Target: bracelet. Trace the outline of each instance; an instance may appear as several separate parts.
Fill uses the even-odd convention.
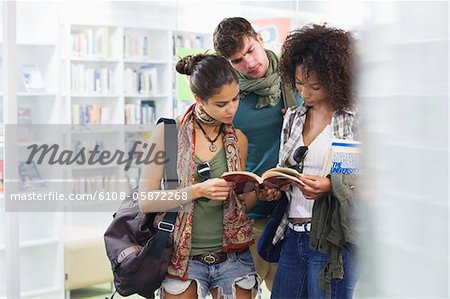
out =
[[[182,189],[181,184],[177,187],[177,190],[176,188],[177,192],[179,195],[183,193],[179,190]],[[182,209],[184,208],[183,204],[180,202],[182,202],[180,199],[179,204],[179,208]]]

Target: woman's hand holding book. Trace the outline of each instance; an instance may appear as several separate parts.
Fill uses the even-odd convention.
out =
[[[304,185],[299,185],[298,187],[302,192],[306,199],[313,200],[321,198],[331,192],[331,181],[329,178],[315,175],[303,175],[302,180],[304,183]]]

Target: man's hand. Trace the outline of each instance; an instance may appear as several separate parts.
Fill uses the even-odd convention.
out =
[[[258,199],[264,201],[268,201],[279,200],[281,197],[281,191],[278,189],[269,188],[265,186],[262,188],[257,189],[256,194]]]

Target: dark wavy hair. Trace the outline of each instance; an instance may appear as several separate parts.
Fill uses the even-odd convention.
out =
[[[353,78],[354,74],[353,39],[351,33],[343,30],[323,25],[312,24],[303,27],[290,33],[283,44],[279,71],[284,82],[291,85],[294,90],[296,90],[295,81],[295,70],[297,66],[302,65],[304,77],[308,77],[312,71],[317,73],[318,79],[327,92],[330,100],[334,105],[336,109],[352,108],[354,104]]]
[[[202,100],[207,101],[212,96],[218,93],[223,86],[232,83],[238,83],[238,75],[228,60],[221,56],[213,54],[200,54],[196,55],[190,55],[180,59],[175,66],[178,73],[190,76],[189,83],[190,81],[190,87],[193,93],[200,97]]]

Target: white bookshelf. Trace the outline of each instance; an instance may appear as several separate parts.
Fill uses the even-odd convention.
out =
[[[152,105],[155,109],[156,115],[161,116],[172,117],[173,113],[173,104],[170,96],[172,87],[171,80],[171,70],[170,55],[171,43],[169,30],[146,28],[123,27],[123,64],[124,78],[123,82],[124,86],[122,95],[124,103],[128,107],[141,107],[141,114],[144,114],[145,106]],[[130,71],[142,78],[143,84],[130,84]],[[147,122],[142,115],[138,121],[126,122],[132,124],[144,124],[153,123],[157,117],[154,117],[151,123],[147,116]]]
[[[59,91],[57,76],[59,65],[58,57],[59,50],[56,40],[54,44],[44,43],[38,43],[22,42],[17,45],[17,99],[18,114],[21,111],[31,115],[29,122],[36,124],[54,124],[62,122],[61,114],[55,111],[61,108],[58,95]],[[26,65],[31,65],[35,67],[38,73],[42,76],[43,82],[43,89],[39,91],[27,90],[24,84],[22,76],[22,68]],[[49,114],[48,111],[54,112]]]
[[[61,74],[62,98],[65,108],[65,123],[72,124],[98,123],[103,124],[120,124],[120,99],[119,95],[120,71],[119,61],[120,55],[117,45],[121,40],[121,33],[120,28],[112,26],[90,26],[74,24],[62,24],[61,29]],[[96,109],[94,113],[89,113],[91,118],[82,117],[92,108]],[[74,115],[76,109],[79,117]]]
[[[125,124],[125,109],[127,104],[135,105],[140,107],[143,102],[151,102],[158,116],[172,117],[173,107],[171,96],[171,67],[170,52],[166,50],[171,48],[170,30],[116,26],[95,26],[75,24],[62,24],[62,35],[63,49],[62,59],[63,95],[66,106],[83,105],[87,102],[98,105],[102,108],[109,111],[106,119],[102,119],[100,123],[105,124]],[[91,90],[72,90],[73,81],[79,81],[71,70],[74,66],[84,69],[108,69],[110,76],[110,87],[107,92],[96,93]],[[73,39],[81,39],[79,35],[93,36],[96,32],[107,32],[102,35],[104,39],[101,43],[109,48],[100,54],[94,54],[84,51],[73,51]],[[131,70],[136,76],[148,70],[151,70],[151,86],[145,89],[141,89],[143,80],[134,82],[134,88],[130,87],[128,83],[132,81],[128,75]],[[66,108],[66,122],[69,123],[73,113]],[[96,48],[88,43],[88,45],[78,45],[74,48]]]
[[[102,25],[79,24],[63,23],[61,27],[61,82],[62,88],[61,97],[64,104],[65,124],[73,123],[74,114],[73,105],[98,105],[102,110],[102,119],[97,123],[112,125],[94,131],[87,125],[85,131],[82,126],[72,133],[69,143],[79,140],[105,140],[111,148],[126,149],[126,141],[131,138],[142,139],[149,138],[155,122],[159,117],[173,117],[172,82],[172,67],[171,52],[172,46],[171,31],[167,29],[132,27],[108,24]],[[85,70],[107,68],[110,75],[110,87],[105,91],[73,89],[76,72],[72,72],[75,66]],[[113,165],[95,165],[85,166],[74,166],[66,172],[65,177],[70,180],[83,182],[92,178],[105,177],[121,177],[123,171],[123,166]],[[86,226],[86,222],[93,227],[105,227],[110,222],[112,213],[80,213],[72,212],[66,217],[65,224],[70,225]],[[76,46],[84,51],[74,51],[73,43],[74,39],[79,39],[84,34],[88,36],[94,36],[97,32],[104,32],[100,35],[106,38],[100,43],[109,47],[98,54],[92,54],[95,47],[88,43]],[[131,72],[139,79],[139,75],[147,72],[146,83],[143,76],[131,86],[131,79],[127,76]],[[129,175],[136,175],[136,169],[130,170]],[[144,109],[148,114],[143,115]],[[124,128],[128,124],[133,124]]]
[[[196,43],[203,39],[205,48],[212,48],[211,33],[173,31],[167,24],[161,25],[165,28],[138,26],[130,26],[133,22],[122,22],[120,17],[107,17],[105,23],[72,23],[63,21],[57,17],[59,11],[51,11],[52,15],[44,20],[45,12],[37,5],[33,5],[39,13],[40,22],[46,23],[46,27],[32,26],[33,22],[26,22],[33,13],[32,9],[20,13],[23,24],[17,26],[19,33],[17,45],[16,105],[1,114],[11,113],[15,115],[26,110],[26,119],[32,124],[72,124],[72,105],[97,105],[107,111],[101,119],[100,124],[110,125],[107,130],[100,132],[84,131],[72,132],[71,139],[63,141],[69,145],[74,139],[94,139],[103,135],[117,148],[126,148],[126,139],[139,138],[148,139],[154,126],[154,121],[161,117],[171,117],[183,111],[176,111],[176,99],[174,95],[174,35],[182,35],[194,39],[194,44],[188,46],[187,42],[182,46],[197,47]],[[104,227],[111,221],[112,212],[96,213],[72,213],[60,214],[52,212],[41,212],[37,213],[19,213],[17,231],[18,243],[17,258],[21,298],[64,298],[64,278],[62,225],[78,225]],[[81,66],[86,70],[99,70],[106,69],[108,73],[109,88],[103,88],[98,92],[89,88],[73,89],[74,66]],[[112,176],[124,170],[122,166],[94,166],[58,170],[62,179],[69,181],[82,176],[87,177]],[[114,126],[125,126],[125,105],[145,106],[150,104],[155,110],[155,115],[152,120],[144,121],[142,117],[137,124],[126,127],[122,133],[118,133]],[[126,68],[137,72],[151,69],[151,75],[156,76],[155,84],[145,90],[126,90],[124,85]],[[37,92],[27,91],[23,83],[20,70],[22,65],[36,65],[43,78],[45,90]],[[94,46],[82,45],[86,51],[72,51],[72,38],[77,34],[86,34],[86,38],[95,34],[103,35],[102,51],[90,51]],[[142,48],[146,37],[147,51],[125,51],[125,36],[134,38],[138,47],[142,38]],[[0,265],[5,262],[8,247],[3,236],[0,237]],[[5,282],[10,273],[2,270],[0,274],[0,281]],[[0,298],[6,297],[6,286],[0,283]],[[3,44],[0,44],[0,70],[3,65]],[[130,176],[136,177],[138,170],[135,166],[129,170]],[[1,213],[0,217],[2,228],[6,222],[5,213]],[[27,143],[18,143],[19,152],[23,151]],[[36,136],[38,143],[46,141],[45,136]],[[3,101],[3,90],[0,83],[0,96]],[[52,28],[50,35],[45,28]],[[3,156],[3,147],[0,145],[0,152]],[[135,22],[140,25],[148,23],[146,22]],[[20,7],[27,6],[21,2]],[[19,154],[18,159],[24,159]],[[42,173],[43,178],[48,174]]]
[[[18,250],[17,254],[19,266],[16,270],[20,279],[20,298],[34,298],[38,296],[49,298],[60,298],[64,295],[63,282],[62,231],[63,215],[52,212],[17,212],[18,222],[17,234],[18,242]],[[60,110],[58,75],[59,63],[59,46],[57,42],[37,42],[17,42],[16,61],[16,78],[17,84],[16,105],[9,106],[11,110],[3,112],[17,115],[17,120],[30,124],[57,124],[62,122]],[[26,89],[22,79],[22,69],[23,65],[34,65],[42,77],[44,88],[40,91],[30,91]],[[8,158],[20,161],[25,160],[23,143],[18,142],[17,147],[17,156]],[[0,245],[0,254],[1,264],[5,264],[6,252],[8,244],[1,240]],[[0,297],[5,297],[6,288],[0,287]],[[6,281],[4,276],[10,273],[0,272],[1,280]],[[3,147],[0,154],[3,160]],[[1,211],[5,211],[4,204]],[[2,204],[4,199],[2,194]],[[2,223],[4,218],[2,213]]]
[[[101,142],[107,138],[117,143],[122,137],[113,129],[105,131],[105,125],[101,131],[92,130],[91,124],[114,125],[123,124],[123,112],[124,106],[121,96],[123,71],[122,67],[123,63],[121,54],[123,33],[122,27],[109,25],[73,24],[61,24],[62,63],[61,67],[63,95],[63,100],[65,104],[66,123],[82,125],[73,130],[66,143],[68,147],[73,148],[77,143],[89,146],[99,143],[104,146]],[[109,167],[103,167],[96,165],[88,166],[73,166],[65,171],[65,179],[73,183],[68,185],[66,192],[77,193],[86,191],[78,189],[83,185],[80,181],[96,176],[105,177],[109,174],[115,174],[117,169]],[[105,225],[105,219],[99,221],[98,213],[92,213],[94,217],[86,221],[85,217],[86,213],[69,210],[66,214],[64,223],[69,226],[88,225],[93,227]],[[86,130],[82,129],[86,124]],[[73,208],[77,208],[76,204]]]

